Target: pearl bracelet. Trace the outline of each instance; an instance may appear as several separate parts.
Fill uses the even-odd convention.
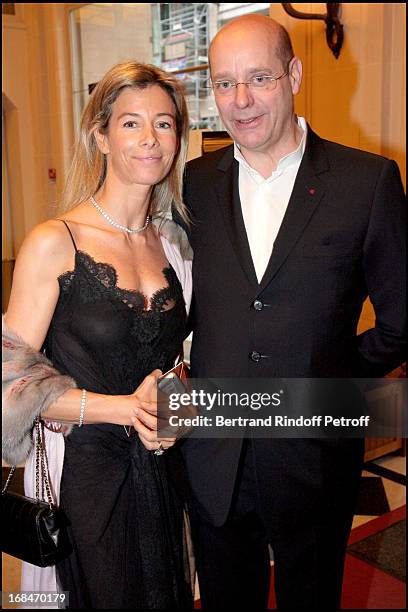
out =
[[[86,389],[82,389],[82,394],[80,408],[80,413],[78,426],[81,427],[83,424],[84,418],[84,414],[86,402],[86,396],[87,392]]]

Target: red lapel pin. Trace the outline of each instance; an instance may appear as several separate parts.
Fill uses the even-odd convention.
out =
[[[314,187],[310,187],[309,190],[309,194],[313,196],[315,193],[315,189]]]

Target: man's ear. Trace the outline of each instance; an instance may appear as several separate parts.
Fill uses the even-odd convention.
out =
[[[107,135],[102,133],[97,129],[95,129],[93,133],[98,147],[101,153],[106,154],[110,153]]]
[[[302,64],[301,60],[297,57],[293,57],[290,63],[289,69],[288,71],[293,95],[295,95],[299,92],[302,80]]]

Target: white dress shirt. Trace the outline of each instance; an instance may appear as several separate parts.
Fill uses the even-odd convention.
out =
[[[303,117],[298,117],[298,124],[303,130],[303,136],[297,149],[281,158],[278,163],[277,167],[270,177],[266,179],[249,165],[243,156],[237,144],[234,142],[234,157],[239,163],[239,192],[244,222],[253,261],[258,281],[261,282],[270,258],[275,240],[282,222],[294,185],[306,145],[307,124]]]

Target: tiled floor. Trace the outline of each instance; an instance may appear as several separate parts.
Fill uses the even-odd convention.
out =
[[[390,511],[400,507],[406,503],[406,486],[403,485],[384,477],[377,476],[371,472],[363,471],[363,477],[378,478],[383,486],[385,495]],[[406,476],[406,457],[390,455],[374,461],[373,460],[372,464],[380,466],[404,476]],[[379,516],[376,512],[372,514],[356,515],[353,521],[353,529],[358,526],[374,519],[374,517]]]
[[[369,471],[365,471],[362,477],[373,479],[369,482],[374,484],[373,491],[372,501],[377,510],[382,507],[394,510],[404,505],[406,501],[406,489],[405,485],[393,481],[383,476],[379,476]],[[20,588],[21,562],[13,557],[3,554],[2,556],[3,580],[2,588],[3,592],[18,592]],[[372,463],[375,465],[380,466],[400,475],[406,475],[406,459],[400,456],[389,455]],[[379,516],[379,514],[371,513],[370,506],[370,496],[365,504],[367,514],[361,515],[356,515],[353,522],[353,529],[369,522]],[[358,572],[360,567],[364,567],[356,559],[352,560],[353,566],[353,573]],[[380,503],[373,497],[376,495],[381,495]],[[3,608],[11,608],[18,606],[7,605],[3,605]],[[374,479],[379,481],[374,483]]]

